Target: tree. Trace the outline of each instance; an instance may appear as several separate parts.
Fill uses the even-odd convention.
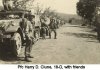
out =
[[[80,0],[77,4],[77,14],[82,17],[82,18],[88,20],[91,24],[92,20],[93,16],[94,17],[95,10],[97,2],[97,0]]]
[[[43,15],[48,16],[52,16],[56,15],[55,10],[51,10],[51,9],[52,8],[49,7],[45,8],[45,9],[43,13]]]
[[[43,10],[43,9],[39,4],[38,2],[35,8],[34,8],[36,16],[37,15],[41,15]]]

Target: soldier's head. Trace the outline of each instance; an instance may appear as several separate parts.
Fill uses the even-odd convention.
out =
[[[22,18],[22,22],[25,22],[27,20],[24,18]]]

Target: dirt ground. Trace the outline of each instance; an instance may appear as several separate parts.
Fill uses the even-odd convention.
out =
[[[57,30],[58,34],[57,39],[53,39],[53,36],[52,39],[48,39],[44,40],[40,39],[34,46],[33,44],[32,55],[33,56],[35,57],[29,60],[32,60],[32,62],[25,62],[24,59],[24,48],[21,50],[23,51],[20,56],[20,59],[18,60],[0,60],[0,64],[29,64],[27,63],[32,64],[99,64],[100,62],[100,44],[97,40],[96,38],[96,34],[95,32],[91,32],[91,29],[85,28],[87,27],[82,27],[78,25],[73,25],[67,24],[61,27]]]

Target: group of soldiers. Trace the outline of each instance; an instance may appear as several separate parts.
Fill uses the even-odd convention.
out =
[[[22,21],[21,19],[20,25],[22,29],[25,34],[26,41],[25,44],[26,42],[25,53],[25,61],[26,61],[30,62],[29,58],[34,58],[30,55],[33,44],[37,41],[36,38],[37,40],[36,33],[37,33],[39,37],[38,40],[41,36],[42,39],[46,39],[46,35],[47,36],[51,39],[51,35],[53,35],[50,33],[54,32],[54,39],[57,39],[57,29],[59,28],[60,24],[61,23],[57,21],[59,20],[54,17],[52,18],[49,17],[49,19],[50,20],[46,20],[48,17],[43,17],[45,16],[41,17],[40,18],[40,26],[35,26],[36,22],[35,24],[35,16],[31,14],[31,10],[26,17],[25,14],[22,18]],[[47,25],[46,22],[48,21],[49,21]],[[37,29],[39,30],[36,30]]]
[[[25,40],[25,45],[26,43],[25,48],[25,54],[24,52],[25,56],[25,61],[26,61],[30,62],[29,58],[33,58],[30,53],[31,53],[32,47],[34,43],[38,40],[39,40],[40,37],[42,37],[42,39],[46,39],[46,35],[47,37],[48,35],[51,40],[51,36],[52,34],[50,33],[54,32],[54,39],[57,39],[57,30],[59,27],[60,26],[64,24],[65,23],[60,21],[62,20],[58,19],[56,18],[58,17],[51,16],[53,17],[48,16],[44,16],[44,15],[38,17],[34,15],[33,16],[31,11],[30,11],[26,14],[23,13],[21,20],[22,19],[20,22],[20,26],[23,32],[24,32]],[[4,8],[5,11],[9,11],[12,10],[12,0],[3,0],[3,4]]]

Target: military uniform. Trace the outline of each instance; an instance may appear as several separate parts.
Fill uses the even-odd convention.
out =
[[[25,57],[26,59],[31,56],[30,53],[31,53],[32,45],[33,33],[33,28],[31,23],[29,22],[31,21],[27,21],[25,32],[26,42],[25,53]]]
[[[33,32],[33,40],[32,38],[33,45],[35,41],[34,37],[35,38],[34,34],[35,28],[35,15],[32,15],[32,14],[31,10],[28,14],[28,19],[31,23]]]
[[[44,19],[41,19],[41,31],[40,32],[43,39],[45,39],[46,35],[46,31],[48,27],[46,24]]]
[[[57,37],[57,33],[56,30],[57,28],[55,19],[51,19],[50,21],[49,28],[49,38],[51,38],[51,36],[52,30],[54,33],[54,39],[58,38]]]
[[[30,57],[31,58],[30,52],[31,54],[32,45],[33,33],[33,28],[31,22],[24,18],[23,19],[22,18],[23,22],[21,22],[21,27],[23,31],[25,34],[26,41],[25,54],[25,60],[28,61],[30,60],[28,58]]]

